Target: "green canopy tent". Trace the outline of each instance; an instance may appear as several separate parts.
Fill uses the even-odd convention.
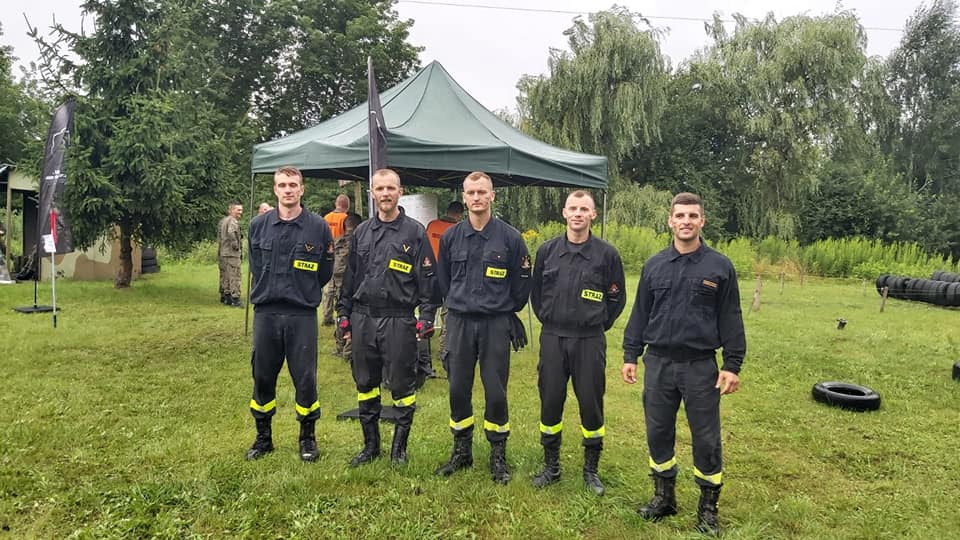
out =
[[[458,188],[466,173],[476,170],[484,171],[492,177],[496,186],[539,186],[580,187],[605,190],[608,184],[606,157],[579,153],[551,146],[523,134],[487,110],[458,85],[438,62],[434,61],[410,78],[380,94],[387,137],[388,165],[400,173],[404,184]],[[252,173],[269,173],[284,165],[295,165],[308,177],[335,179],[368,180],[368,109],[366,103],[310,128],[253,147]]]

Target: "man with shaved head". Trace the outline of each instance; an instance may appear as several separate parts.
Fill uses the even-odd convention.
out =
[[[563,428],[562,418],[568,383],[571,378],[579,406],[584,453],[583,478],[586,486],[597,495],[603,495],[605,488],[598,475],[598,466],[605,433],[603,402],[605,387],[605,331],[609,330],[624,309],[625,303],[623,264],[616,248],[591,234],[591,225],[596,216],[595,203],[589,192],[577,190],[567,197],[562,213],[567,225],[565,235],[547,241],[538,249],[532,277],[531,304],[542,325],[538,371],[538,385],[541,402],[540,429],[544,455],[544,468],[533,479],[534,487],[544,487],[560,479],[560,451]]]
[[[438,278],[448,311],[447,321],[448,375],[451,414],[449,424],[455,440],[450,460],[435,471],[444,477],[473,464],[472,443],[475,419],[472,404],[472,391],[477,364],[485,394],[484,433],[491,446],[490,469],[494,481],[499,484],[509,483],[510,474],[506,459],[506,443],[510,430],[507,402],[507,389],[511,342],[517,347],[526,340],[522,325],[515,314],[526,305],[530,290],[531,261],[525,244],[519,232],[493,215],[491,205],[495,198],[491,177],[480,171],[468,174],[463,183],[463,201],[469,213],[468,218],[447,230],[440,239]]]

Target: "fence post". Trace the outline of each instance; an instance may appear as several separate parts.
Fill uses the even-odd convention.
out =
[[[889,287],[885,286],[882,289],[880,309],[880,313],[884,313],[885,304],[888,295]]]
[[[757,279],[757,283],[753,295],[753,302],[751,307],[751,311],[755,312],[759,311],[760,307],[760,298],[762,286],[762,278],[758,275]]]
[[[779,275],[779,293],[781,294],[783,293],[785,278],[785,273],[782,269]]]

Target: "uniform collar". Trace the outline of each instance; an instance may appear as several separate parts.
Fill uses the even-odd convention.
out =
[[[586,241],[581,244],[575,244],[580,246],[580,249],[573,253],[578,253],[586,259],[590,260],[595,242],[591,231]],[[570,243],[566,236],[565,232],[559,250],[559,255],[563,256],[573,252],[569,249]]]
[[[672,262],[684,256],[688,257],[690,261],[697,263],[701,260],[704,254],[709,248],[701,235],[700,240],[700,245],[696,251],[685,254],[680,254],[677,250],[672,240],[670,244],[670,255],[669,260]]]
[[[378,213],[375,214],[372,220],[371,226],[374,230],[378,229],[382,226],[395,230],[399,229],[400,223],[405,215],[405,211],[402,206],[399,209],[399,214],[397,218],[392,221],[388,222],[384,222],[379,219]]]
[[[308,211],[306,208],[301,205],[302,211],[297,217],[291,220],[283,220],[279,218],[279,213],[277,209],[273,209],[267,214],[269,225],[288,224],[292,224],[302,228],[303,226],[303,222]]]
[[[482,230],[478,231],[469,223],[469,219],[465,220],[466,226],[467,231],[465,236],[469,237],[475,234],[479,234],[484,240],[488,240],[491,236],[492,230],[493,225],[496,220],[492,215],[490,219],[487,223]]]

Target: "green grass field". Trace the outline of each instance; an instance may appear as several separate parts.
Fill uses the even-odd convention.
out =
[[[0,287],[0,538],[84,538],[693,538],[697,492],[692,480],[689,436],[682,418],[678,441],[680,515],[658,523],[643,522],[633,509],[651,494],[639,387],[620,383],[620,343],[629,308],[608,336],[607,439],[600,471],[608,493],[599,499],[583,488],[578,430],[570,428],[562,451],[563,479],[545,490],[535,490],[528,481],[540,466],[535,344],[512,358],[510,395],[512,435],[507,448],[515,479],[505,488],[491,483],[487,469],[488,444],[477,436],[474,468],[442,480],[431,473],[450,454],[446,381],[432,379],[419,394],[408,467],[394,468],[385,460],[354,470],[345,465],[362,445],[358,423],[335,421],[336,413],[354,407],[356,395],[347,365],[328,354],[334,340],[325,327],[321,333],[319,372],[322,417],[317,426],[321,461],[306,465],[297,458],[292,386],[287,375],[281,376],[274,430],[275,453],[252,464],[242,458],[255,433],[247,407],[250,395],[249,338],[244,335],[244,311],[218,305],[215,265],[164,264],[161,274],[149,275],[127,290],[114,290],[111,283],[58,281],[59,327],[53,330],[49,314],[22,315],[11,308],[33,303],[32,283]],[[788,280],[782,295],[774,282],[765,284],[761,311],[745,314],[748,343],[740,393],[722,399],[725,462],[721,520],[727,538],[960,538],[960,399],[960,383],[951,380],[951,367],[960,357],[960,311],[890,299],[883,314],[871,283],[808,279],[804,285]],[[810,397],[811,385],[822,380],[845,380],[870,386],[882,394],[883,406],[877,413],[853,413],[817,404]],[[565,420],[567,427],[579,426],[576,403],[571,390]],[[749,309],[753,280],[742,280],[744,310]],[[41,303],[50,303],[49,282],[41,287]],[[844,331],[836,329],[838,316],[849,321]],[[474,406],[482,412],[479,381]]]

